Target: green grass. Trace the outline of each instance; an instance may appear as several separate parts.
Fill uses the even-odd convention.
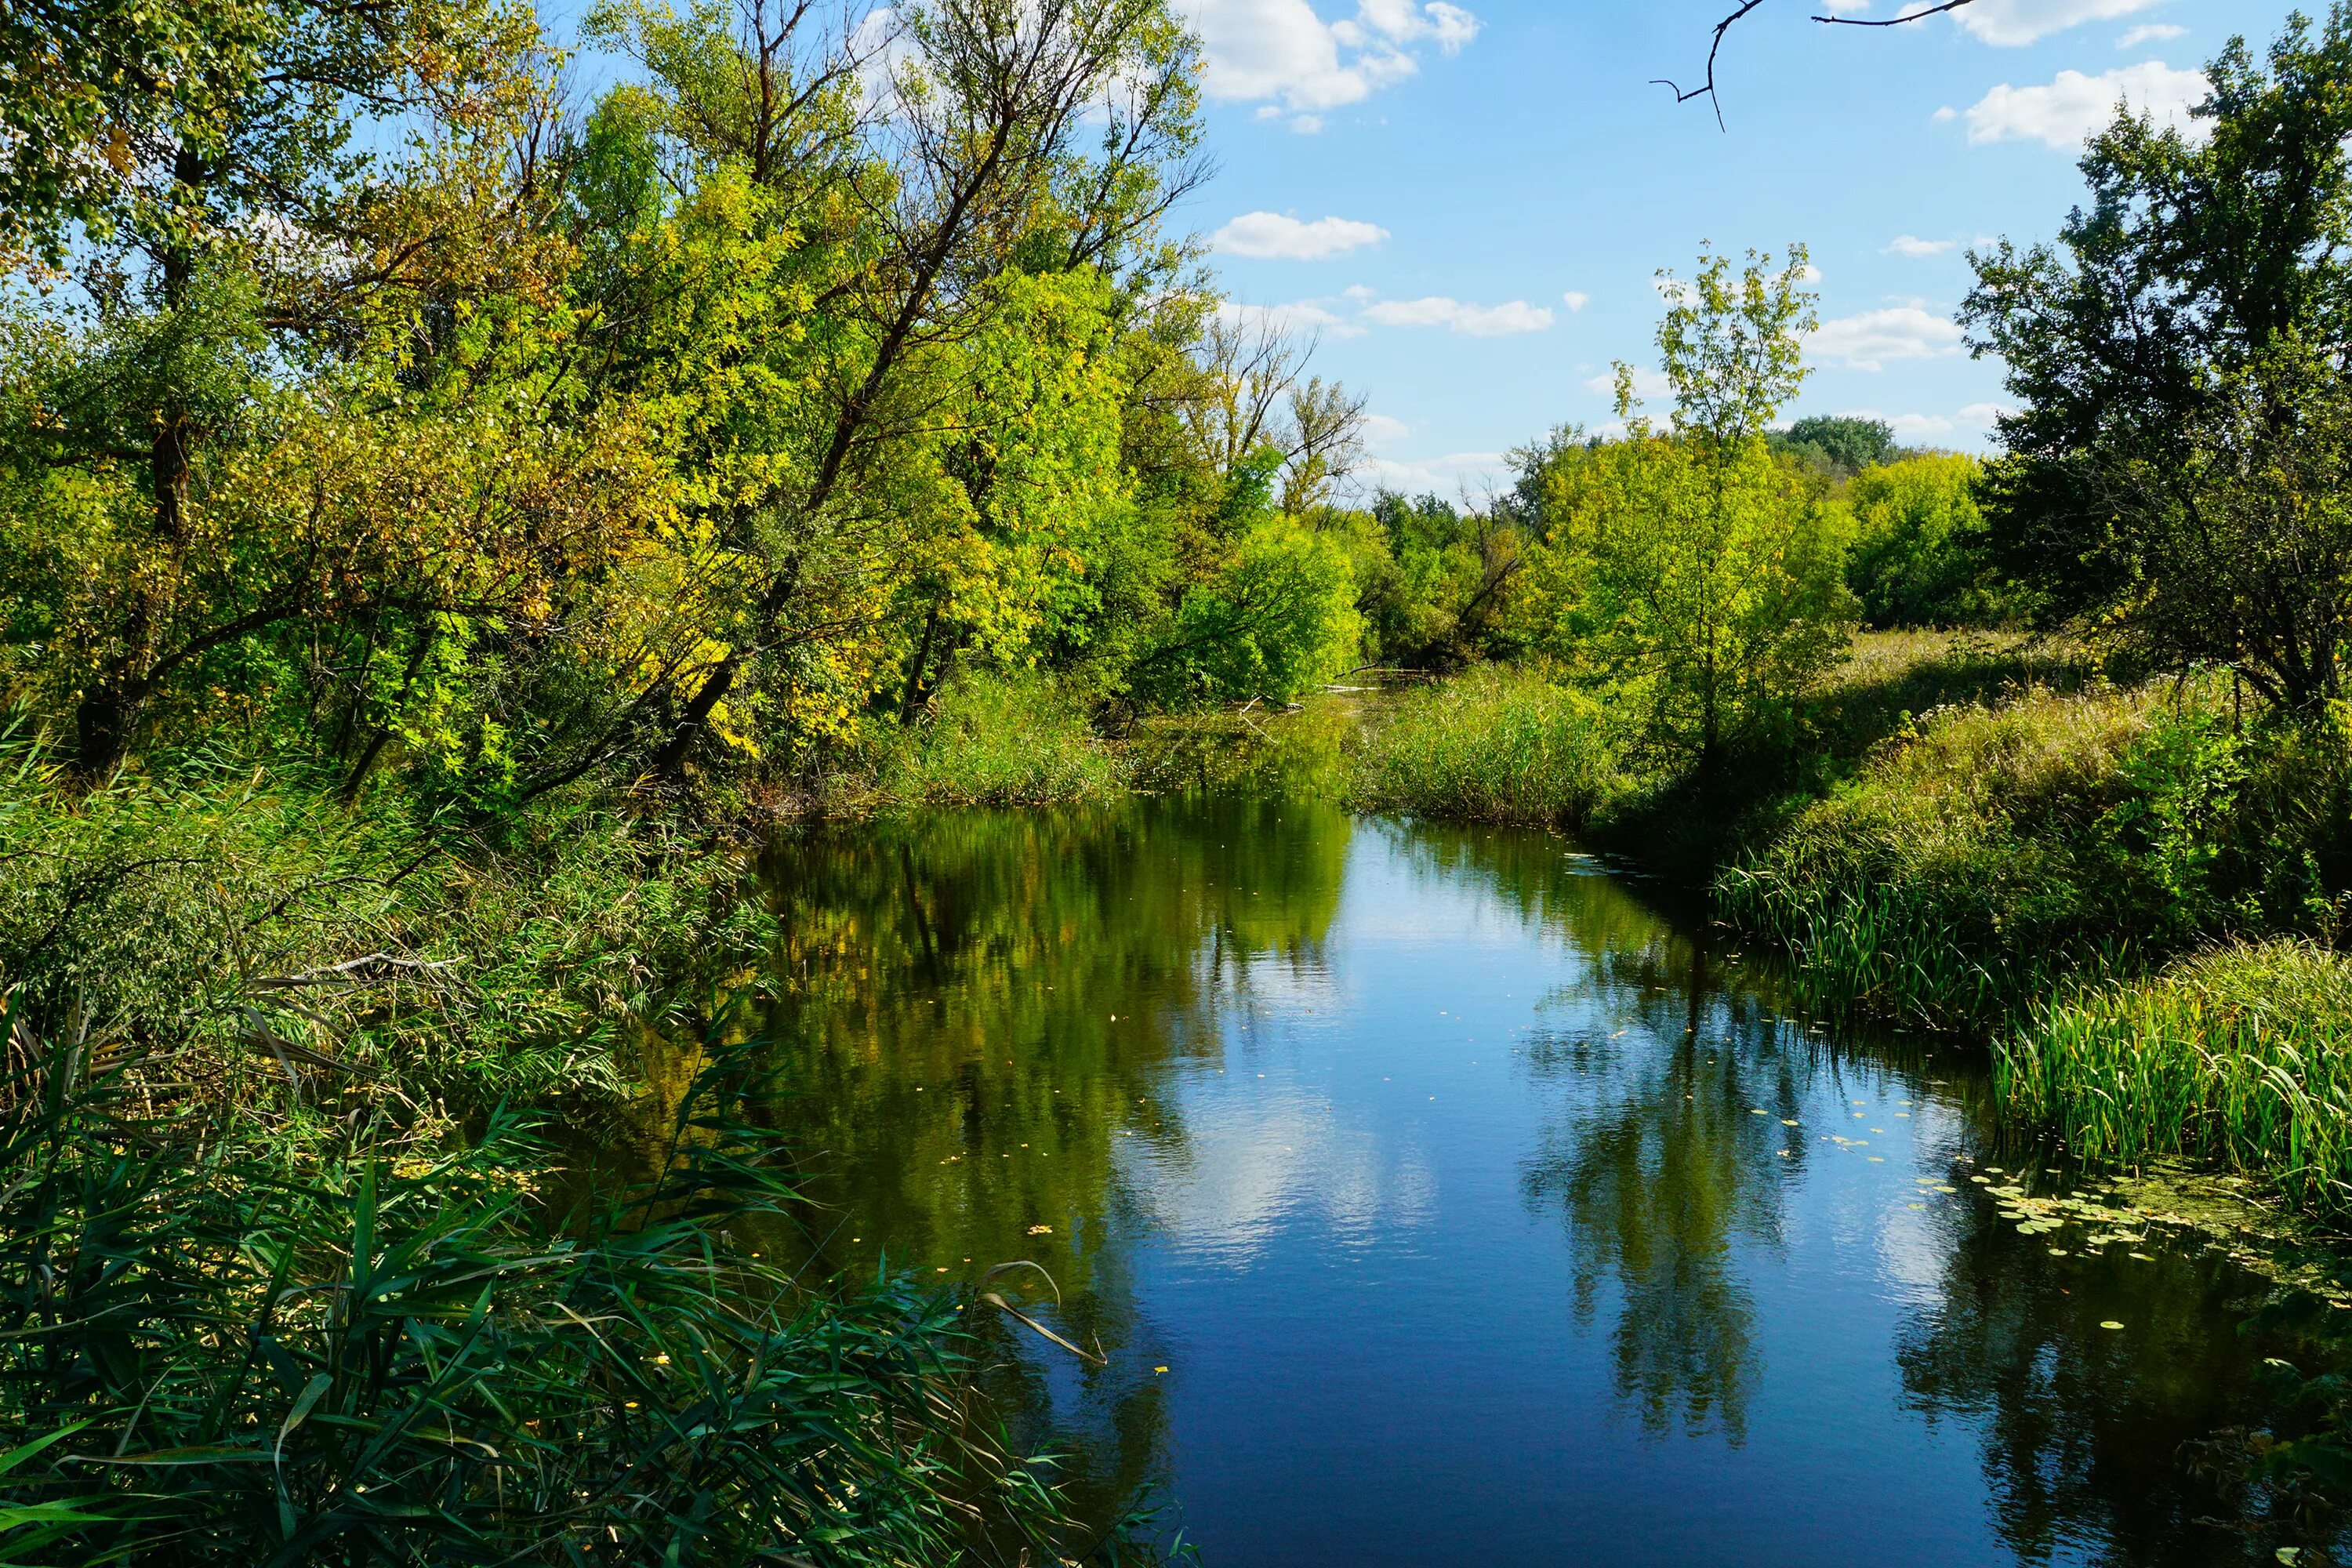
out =
[[[2296,1205],[2339,1215],[2352,1210],[2352,957],[2296,941],[2225,945],[2179,959],[2151,977],[2107,982],[2037,1007],[2027,1025],[1996,1054],[1997,1086],[2010,1113],[2060,1130],[2073,1152],[2087,1160],[2129,1164],[2173,1154],[2256,1176]]]
[[[2073,966],[2127,942],[2095,830],[2116,800],[2119,759],[2147,730],[2159,706],[2156,696],[2100,689],[2073,695],[2033,688],[2001,704],[1973,703],[1933,712],[1879,749],[1851,781],[1794,816],[1776,834],[1721,871],[1715,885],[1718,910],[1736,925],[1781,946],[1810,999],[1818,1004],[1939,1027],[1984,1023],[2041,992]]]
[[[960,679],[940,690],[917,723],[891,733],[864,765],[851,767],[829,781],[824,793],[829,811],[853,815],[913,807],[1049,806],[1110,798],[1126,789],[1125,768],[1112,749],[1094,733],[1082,705],[1057,683],[1040,675]]]
[[[169,771],[131,773],[89,794],[68,789],[37,748],[19,745],[0,756],[0,982],[17,990],[22,1017],[45,1033],[72,1026],[95,1041],[170,1047],[179,1072],[232,1098],[269,1091],[290,1077],[339,1092],[365,1081],[390,1082],[420,1107],[479,1108],[507,1100],[617,1100],[629,1092],[628,1030],[660,1016],[681,993],[673,985],[719,958],[757,953],[767,937],[756,902],[734,898],[740,865],[674,826],[603,806],[546,800],[494,833],[420,818],[389,791],[348,806],[299,767],[226,758],[184,758]]]
[[[1540,670],[1485,665],[1438,685],[1402,692],[1373,707],[1356,747],[1344,791],[1349,804],[1360,810],[1573,828],[1588,821],[1622,785],[1619,741],[1599,698],[1548,679]]]
[[[121,1058],[91,1080],[87,1041],[37,1041],[19,1029],[13,1069],[0,1079],[0,1562],[58,1564],[506,1564],[803,1563],[834,1568],[1074,1559],[1107,1545],[1066,1518],[1045,1469],[1008,1454],[974,1390],[981,1365],[1003,1352],[983,1340],[983,1304],[903,1285],[814,1294],[737,1239],[802,1215],[736,1061],[707,1072],[689,1095],[656,1179],[561,1215],[530,1197],[548,1153],[503,1120],[456,1155],[384,1157],[368,1120],[332,1154],[297,1161],[245,1111],[197,1097],[163,1098]]]

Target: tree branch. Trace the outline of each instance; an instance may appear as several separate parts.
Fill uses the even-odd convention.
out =
[[[1712,100],[1720,129],[1724,128],[1720,99],[1717,89],[1716,68],[1721,47],[1729,29],[1762,5],[1766,0],[1741,0],[1737,8],[1717,24],[1713,31],[1704,82],[1699,86],[1686,90],[1670,79],[1653,79],[1651,85],[1666,85],[1675,95],[1677,104],[1703,97]],[[1891,18],[1874,20],[1816,14],[1811,19],[1822,24],[1876,27],[1902,26],[1970,5],[1973,0],[1944,0],[1940,3]]]

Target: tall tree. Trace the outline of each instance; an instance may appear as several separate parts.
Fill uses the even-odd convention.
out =
[[[2316,384],[2352,368],[2352,5],[2337,0],[2322,28],[2293,16],[2262,63],[2240,37],[2210,65],[2210,94],[2192,110],[2193,134],[2125,112],[2090,144],[2082,162],[2091,200],[2070,216],[2055,246],[2000,244],[1971,258],[1979,279],[1962,313],[1979,352],[2001,355],[2019,410],[1999,426],[2011,456],[1991,468],[1986,500],[1994,542],[2014,571],[2044,585],[2057,612],[2120,615],[2147,650],[2168,662],[2222,657],[2291,704],[2305,704],[2334,689],[2336,659],[2280,640],[2287,625],[2308,627],[2327,618],[2318,604],[2242,619],[2234,637],[2175,637],[2176,617],[2143,613],[2176,597],[2173,585],[2241,575],[2265,558],[2278,570],[2228,595],[2235,605],[2336,594],[2332,574],[2303,572],[2299,552],[2253,545],[2221,518],[2244,518],[2249,442],[2262,427],[2271,449],[2299,424],[2302,399],[2322,416],[2336,399]],[[2175,481],[2188,476],[2229,476],[2230,500],[2194,506]],[[2291,489],[2315,478],[2299,460]]]
[[[1631,365],[1618,365],[1618,406],[1630,429],[1624,439],[1582,447],[1558,441],[1549,448],[1542,511],[1549,528],[1535,602],[1539,640],[1593,674],[1619,682],[1647,708],[1652,739],[1708,780],[1718,773],[1727,745],[1785,716],[1789,700],[1843,647],[1852,613],[1842,574],[1842,537],[1822,503],[1818,479],[1771,452],[1765,437],[1772,418],[1802,382],[1801,339],[1814,321],[1802,247],[1792,247],[1784,262],[1752,254],[1737,274],[1726,256],[1707,255],[1690,281],[1660,277],[1669,305],[1657,339],[1676,402],[1669,428],[1659,430],[1639,413]]]

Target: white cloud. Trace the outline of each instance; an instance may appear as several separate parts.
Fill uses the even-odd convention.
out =
[[[2205,98],[2210,86],[2200,71],[2170,69],[2162,61],[2147,61],[2091,77],[2075,70],[2062,70],[2051,84],[2030,87],[1997,86],[1966,112],[1970,143],[2033,139],[2063,150],[2074,149],[2111,121],[2119,102],[2127,103],[2134,111],[2150,113],[2160,125],[2188,126],[2188,108]]]
[[[1358,469],[1354,479],[1363,489],[1385,489],[1412,495],[1433,493],[1446,498],[1465,497],[1475,505],[1484,505],[1509,485],[1507,460],[1500,452],[1463,452],[1420,459],[1368,458]]]
[[[1960,424],[1973,428],[1990,428],[1999,419],[2013,414],[2015,410],[2006,405],[1989,402],[1980,402],[1963,406],[1958,412],[1958,418]]]
[[[1590,297],[1587,293],[1577,290],[1568,290],[1562,294],[1563,302],[1571,312],[1580,312],[1590,301]]]
[[[1859,16],[1866,13],[1870,9],[1871,0],[1824,0],[1822,8],[1827,14],[1834,16]]]
[[[1327,23],[1307,0],[1182,0],[1182,7],[1203,47],[1202,89],[1213,99],[1263,102],[1292,116],[1292,129],[1309,133],[1321,129],[1323,112],[1353,104],[1417,72],[1419,53],[1432,47],[1444,55],[1456,54],[1475,37],[1481,25],[1472,13],[1445,0],[1360,0],[1354,16]]]
[[[1493,306],[1474,305],[1444,297],[1433,296],[1413,300],[1383,300],[1365,308],[1362,318],[1380,325],[1400,327],[1444,327],[1472,336],[1498,336],[1548,330],[1556,319],[1550,308],[1533,306],[1521,300]]]
[[[1212,237],[1213,248],[1227,254],[1262,259],[1316,260],[1336,256],[1389,238],[1388,230],[1370,223],[1328,216],[1308,222],[1264,210],[1239,216],[1221,227]]]
[[[2086,22],[2110,20],[2147,9],[2159,0],[1975,0],[1952,15],[1959,26],[1980,41],[2000,47],[2023,46]]]
[[[1662,372],[1643,367],[1636,367],[1634,374],[1634,391],[1637,397],[1645,401],[1671,396],[1673,390],[1672,383]],[[1612,396],[1615,390],[1615,374],[1613,368],[1610,373],[1588,378],[1582,384],[1590,391]]]
[[[1896,237],[1882,249],[1882,254],[1890,254],[1911,258],[1926,258],[1942,254],[1953,248],[1955,242],[1948,239],[1929,240],[1907,234]]]
[[[1823,321],[1807,342],[1812,353],[1864,371],[1880,371],[1885,362],[1948,357],[1962,353],[1964,332],[1956,323],[1916,306],[1904,305]]]
[[[1941,416],[1910,413],[1891,416],[1874,409],[1841,410],[1841,417],[1877,420],[1886,424],[1898,439],[1916,440],[1924,437],[1948,434],[1955,429],[1954,420]]]
[[[1375,446],[1385,445],[1403,438],[1411,434],[1412,428],[1406,422],[1385,415],[1374,413],[1364,416],[1361,427],[1366,443]]]
[[[1944,105],[1936,110],[1930,119],[1937,123],[1948,122],[1958,118],[1958,110],[1951,105]]]
[[[2168,24],[2150,24],[2132,27],[2120,37],[2116,47],[2120,50],[2128,50],[2148,43],[2170,41],[2185,37],[2188,31],[2187,27]]]
[[[1223,301],[1216,309],[1221,319],[1253,330],[1264,326],[1302,336],[1320,335],[1340,340],[1364,335],[1366,329],[1355,321],[1328,309],[1329,300],[1303,300],[1267,306]]]

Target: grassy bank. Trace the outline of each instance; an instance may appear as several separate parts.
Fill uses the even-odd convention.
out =
[[[2299,1205],[2338,1215],[2352,1208],[2352,958],[2298,941],[2231,944],[2184,957],[2149,977],[2109,980],[2039,1005],[1996,1058],[1999,1091],[2015,1114],[2058,1129],[2077,1156],[2127,1165],[2174,1154],[2254,1175]]]
[[[0,1556],[11,1562],[390,1563],[793,1561],[840,1565],[1095,1557],[1108,1547],[1064,1516],[1048,1471],[1007,1452],[974,1391],[981,1366],[1003,1355],[967,1301],[888,1280],[856,1288],[785,1277],[739,1247],[747,1216],[803,1223],[784,1152],[757,1131],[759,1085],[734,1057],[686,1097],[666,1170],[575,1210],[534,1124],[622,1107],[638,1089],[632,1042],[646,1028],[723,1037],[703,988],[769,951],[772,916],[741,892],[742,861],[727,845],[607,795],[541,800],[492,822],[461,820],[387,786],[352,802],[294,762],[188,754],[79,789],[32,745],[16,746],[0,784]]]

